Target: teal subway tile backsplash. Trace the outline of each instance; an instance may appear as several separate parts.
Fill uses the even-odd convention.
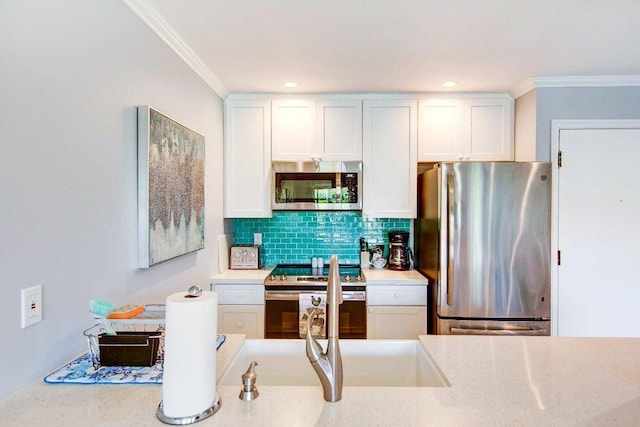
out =
[[[410,219],[363,218],[359,212],[282,211],[274,213],[272,218],[233,219],[233,233],[237,244],[253,244],[253,233],[262,233],[263,245],[262,251],[263,265],[283,264],[309,264],[313,256],[323,257],[327,264],[331,254],[337,254],[341,264],[359,264],[359,238],[364,237],[370,245],[379,244],[388,245],[388,231],[393,230],[410,231]]]

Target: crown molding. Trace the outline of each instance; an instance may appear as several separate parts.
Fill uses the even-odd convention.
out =
[[[640,75],[601,75],[599,76],[540,76],[531,78],[514,87],[510,92],[513,97],[517,98],[534,89],[539,88],[580,87],[619,87],[640,86]]]
[[[640,75],[601,75],[599,76],[544,76],[534,77],[533,80],[536,87],[611,87],[634,86],[640,86]]]
[[[523,95],[536,88],[534,81],[531,77],[517,85],[509,91],[509,94],[515,99]]]
[[[165,20],[147,0],[122,0],[126,5],[163,41],[210,87],[214,90],[215,93],[223,99],[228,95],[229,90],[192,50],[189,46]]]

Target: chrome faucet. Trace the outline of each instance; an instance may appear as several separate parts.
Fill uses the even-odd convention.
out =
[[[339,305],[343,303],[342,290],[339,271],[337,255],[331,255],[327,291],[327,297],[328,315],[327,319],[328,327],[328,338],[327,351],[323,352],[321,345],[312,335],[311,331],[312,323],[316,316],[316,308],[311,312],[307,320],[306,351],[308,357],[322,384],[325,400],[329,402],[336,402],[341,400],[343,383],[343,371],[342,362],[338,339],[339,331]]]

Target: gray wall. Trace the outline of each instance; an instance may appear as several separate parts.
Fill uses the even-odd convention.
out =
[[[591,87],[589,88],[540,88],[536,90],[537,107],[536,114],[536,159],[541,161],[549,160],[551,147],[551,121],[555,119],[640,119],[640,87]]]
[[[94,323],[88,310],[89,299],[102,298],[115,304],[164,302],[166,296],[195,284],[207,286],[210,276],[218,272],[216,236],[223,232],[222,207],[222,101],[162,42],[121,1],[49,0],[45,1],[3,1],[0,5],[0,182],[2,237],[0,241],[0,341],[3,347],[0,366],[0,399],[43,377],[59,365],[88,348],[81,331]],[[137,269],[136,105],[148,104],[206,136],[206,226],[205,249],[145,270]],[[25,329],[20,328],[20,289],[43,284],[44,322]]]

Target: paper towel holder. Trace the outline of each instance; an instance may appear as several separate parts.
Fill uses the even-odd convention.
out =
[[[187,295],[184,297],[189,298],[193,298],[198,297],[202,295],[202,288],[196,285],[189,287]]]
[[[176,417],[166,415],[164,411],[164,401],[161,400],[156,411],[156,415],[159,420],[167,424],[174,425],[188,425],[205,419],[216,413],[221,408],[221,400],[220,395],[216,392],[211,406],[200,413],[195,415]],[[203,295],[202,288],[196,285],[190,287],[186,295],[182,294],[173,294],[176,295],[182,295],[186,298],[197,298]]]
[[[164,414],[163,405],[163,401],[161,401],[157,409],[156,414],[157,418],[161,421],[167,424],[174,425],[183,425],[192,424],[198,421],[204,420],[215,413],[219,410],[221,405],[221,401],[220,397],[217,393],[216,396],[212,405],[212,406],[199,414],[191,416],[181,417],[171,417]]]

